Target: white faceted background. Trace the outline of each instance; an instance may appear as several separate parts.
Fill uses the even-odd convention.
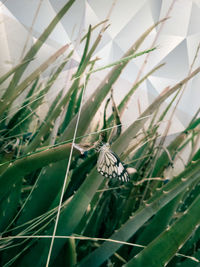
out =
[[[53,86],[51,94],[47,98],[47,106],[62,87],[69,88],[69,76],[73,71],[73,67],[78,65],[85,44],[80,44],[80,40],[86,33],[90,24],[93,26],[108,18],[109,26],[94,54],[94,58],[99,57],[95,67],[101,67],[118,60],[140,36],[146,30],[157,21],[165,17],[170,17],[163,24],[152,31],[140,48],[139,52],[156,46],[156,50],[147,55],[142,56],[132,60],[125,69],[115,85],[114,90],[115,99],[118,104],[122,98],[130,89],[137,78],[141,78],[154,67],[162,63],[167,63],[152,75],[141,85],[132,98],[129,109],[124,116],[124,123],[130,123],[168,86],[173,86],[188,75],[200,42],[200,0],[100,0],[77,0],[55,29],[41,49],[25,74],[25,76],[33,70],[59,48],[68,43],[75,49],[73,61],[69,62],[57,83]],[[67,0],[22,0],[18,1],[6,0],[0,2],[0,13],[1,17],[0,30],[1,45],[0,68],[0,76],[20,62],[24,54],[40,35]],[[200,91],[200,75],[196,75],[187,85],[174,115],[171,133],[179,132],[185,128],[199,107]],[[92,93],[103,78],[110,71],[108,69],[94,73],[87,87],[86,98]],[[99,26],[92,34],[91,43],[95,40],[100,28]],[[199,66],[200,58],[198,54],[192,70]],[[42,78],[46,80],[50,73],[46,72]],[[143,65],[146,58],[147,63]],[[166,103],[170,102],[170,97]]]

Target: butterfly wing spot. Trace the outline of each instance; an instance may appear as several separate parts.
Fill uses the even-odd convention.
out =
[[[124,167],[120,161],[119,164],[117,171],[118,169],[118,174],[119,176],[123,173],[124,169]]]
[[[99,150],[99,157],[97,163],[97,169],[100,174],[108,178],[118,178],[119,180],[126,181],[126,183],[129,179],[129,175],[125,167],[116,154],[110,150],[110,148],[108,144],[105,144],[101,146]]]

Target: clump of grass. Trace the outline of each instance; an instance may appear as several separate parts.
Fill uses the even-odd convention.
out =
[[[134,83],[127,95],[116,105],[112,93],[113,86],[130,60],[147,53],[156,53],[156,48],[148,48],[144,51],[138,51],[144,40],[156,26],[163,23],[164,19],[153,25],[134,43],[121,59],[101,68],[95,68],[96,61],[92,56],[100,42],[106,27],[102,29],[92,45],[91,36],[94,30],[102,24],[90,27],[84,39],[85,47],[79,65],[72,77],[72,85],[66,93],[61,90],[52,103],[43,121],[38,120],[37,111],[42,105],[44,98],[73,54],[68,44],[63,47],[37,68],[25,79],[21,81],[22,75],[58,22],[75,1],[70,0],[60,11],[24,58],[21,63],[0,78],[0,85],[11,76],[11,81],[2,98],[0,110],[0,141],[1,145],[0,156],[0,197],[1,219],[0,223],[1,235],[1,266],[31,266],[33,261],[35,266],[43,266],[47,262],[54,266],[72,266],[76,264],[83,266],[99,266],[107,261],[111,264],[133,266],[154,266],[186,264],[190,261],[198,261],[199,226],[200,216],[198,212],[199,202],[200,153],[198,144],[199,138],[199,110],[193,117],[189,125],[166,148],[165,143],[169,128],[169,124],[161,135],[160,124],[173,110],[173,105],[180,95],[183,87],[200,72],[200,67],[188,73],[187,77],[172,87],[166,88],[140,116],[125,130],[121,122],[121,117],[135,91],[139,89],[139,85],[162,65],[157,66]],[[132,173],[130,182],[124,184],[117,180],[105,180],[96,170],[97,154],[91,150],[86,157],[82,155],[95,143],[104,131],[108,140],[112,140],[112,148],[126,163]],[[107,68],[108,74],[85,104],[82,103],[84,92],[93,73]],[[51,63],[68,50],[66,58],[51,75],[46,83],[42,88],[40,74],[51,67]],[[188,161],[175,177],[171,175],[166,179],[165,173],[174,167],[186,147],[189,151]],[[104,112],[104,117],[98,121],[95,132],[88,133],[95,116],[108,95],[113,101],[107,102]],[[27,94],[16,113],[11,112],[13,103],[25,90]],[[164,101],[175,93],[174,97],[168,105],[164,105]],[[106,106],[112,104],[113,111],[109,113]],[[80,146],[73,146],[75,141]]]

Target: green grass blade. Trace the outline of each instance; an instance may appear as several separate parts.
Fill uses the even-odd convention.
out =
[[[24,113],[26,113],[26,108],[29,103],[32,102],[33,96],[36,90],[38,91],[37,87],[39,79],[39,77],[37,77],[33,83],[33,84],[26,97],[25,100],[20,108],[14,115],[10,120],[7,126],[8,129],[11,129],[24,118],[27,114],[24,117]],[[37,96],[37,91],[36,93],[36,98]]]
[[[83,54],[78,68],[76,76],[78,77],[80,75],[79,72],[86,58],[89,46],[91,34],[91,26],[90,24],[86,38],[86,43],[85,45]]]
[[[77,87],[73,92],[70,98],[70,99],[67,111],[61,128],[61,131],[62,133],[67,126],[75,114],[75,110],[76,106],[77,96],[79,91],[79,87],[77,85]],[[88,51],[91,34],[91,26],[89,26],[89,29],[87,34],[86,43],[85,45],[83,54],[77,71],[75,77],[77,77],[81,74],[80,71],[86,59],[86,58]]]
[[[1,216],[0,227],[0,231],[3,232],[7,226],[12,220],[17,211],[17,207],[18,209],[20,199],[21,191],[22,180],[18,182],[16,182],[11,194],[6,198],[4,200],[0,205],[0,212]]]

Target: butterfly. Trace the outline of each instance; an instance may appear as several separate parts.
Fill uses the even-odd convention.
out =
[[[103,143],[102,145],[98,147],[97,151],[99,152],[99,155],[97,163],[97,169],[100,174],[108,178],[117,178],[122,181],[125,182],[129,181],[130,178],[128,173],[124,165],[120,160],[118,156],[112,151],[111,152],[110,145],[107,143]]]

